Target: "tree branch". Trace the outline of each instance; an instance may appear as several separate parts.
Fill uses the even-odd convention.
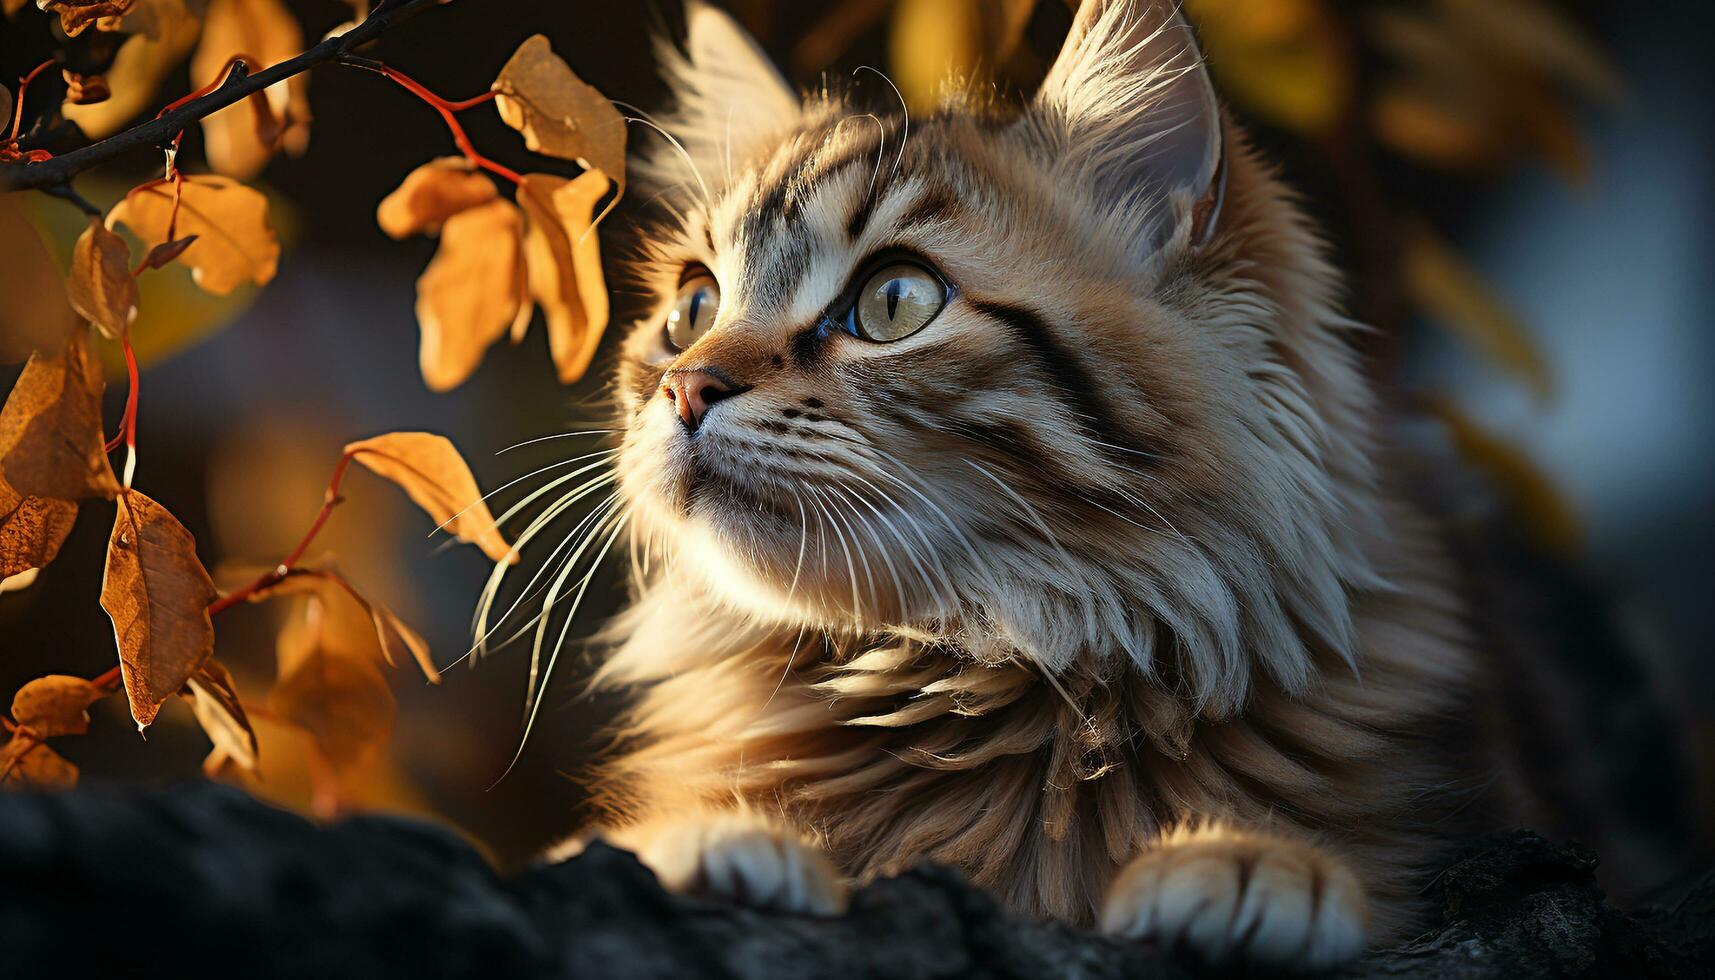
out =
[[[100,141],[39,163],[0,164],[0,192],[65,186],[72,177],[139,148],[163,146],[195,122],[246,97],[322,63],[330,62],[381,35],[393,21],[440,0],[404,0],[393,3],[382,2],[361,24],[339,36],[326,39],[295,57],[254,74],[244,75],[232,74],[214,91],[154,119],[122,131]]]

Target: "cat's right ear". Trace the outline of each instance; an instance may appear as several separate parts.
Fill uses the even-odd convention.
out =
[[[802,113],[802,101],[750,35],[724,12],[700,0],[687,0],[685,11],[687,33],[682,47],[666,37],[657,40],[657,53],[676,106],[664,122],[666,128],[690,156],[705,183],[711,189],[723,182],[732,169],[773,138],[792,127]],[[662,158],[663,169],[671,169],[671,160]],[[677,179],[693,179],[691,174],[680,173]]]
[[[1067,181],[1100,193],[1105,208],[1129,221],[1136,246],[1147,255],[1178,234],[1195,244],[1208,240],[1218,221],[1225,176],[1222,112],[1194,33],[1180,9],[1183,0],[1082,0],[1064,45],[1035,99],[1035,115],[1053,137]]]

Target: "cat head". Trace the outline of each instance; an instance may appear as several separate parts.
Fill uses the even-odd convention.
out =
[[[1350,655],[1349,588],[1372,583],[1357,537],[1369,519],[1368,399],[1333,306],[1334,279],[1304,223],[1222,114],[1191,30],[1167,1],[1087,0],[1037,95],[1010,113],[956,97],[933,115],[909,117],[881,75],[860,76],[850,92],[799,97],[727,15],[693,1],[685,47],[662,46],[676,103],[660,146],[636,168],[670,218],[652,232],[638,274],[657,302],[625,340],[618,387],[623,430],[618,477],[638,535],[666,553],[672,573],[660,583],[766,623],[837,631],[894,630],[960,646],[976,658],[1030,660],[1050,671],[1125,661],[1161,675],[1213,712],[1237,708],[1259,668],[1293,691],[1308,683],[1317,654]]]

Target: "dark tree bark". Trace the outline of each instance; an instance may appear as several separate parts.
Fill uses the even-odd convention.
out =
[[[710,977],[739,978],[843,977],[1183,978],[1201,975],[1196,965],[1149,948],[1116,944],[1057,925],[1011,919],[952,871],[927,867],[861,890],[843,919],[817,919],[773,914],[667,895],[629,854],[599,845],[569,863],[498,877],[468,845],[446,829],[410,820],[364,816],[323,829],[226,788],[200,785],[143,793],[96,789],[60,796],[0,795],[0,960],[8,976],[451,977]],[[1715,873],[1704,876],[1669,902],[1626,913],[1607,904],[1592,877],[1594,854],[1520,831],[1471,843],[1432,885],[1443,919],[1433,930],[1405,947],[1372,953],[1344,977],[1474,978],[1704,976],[1715,961]]]

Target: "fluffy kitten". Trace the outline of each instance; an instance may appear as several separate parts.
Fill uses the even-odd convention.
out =
[[[673,214],[643,273],[660,302],[624,343],[618,476],[634,533],[659,557],[612,631],[600,682],[640,692],[596,787],[609,838],[637,849],[671,887],[712,891],[793,910],[836,910],[845,886],[931,859],[958,866],[1015,910],[1232,957],[1303,966],[1335,964],[1410,923],[1420,867],[1454,812],[1473,816],[1475,671],[1449,566],[1429,525],[1396,484],[1336,300],[1339,281],[1303,216],[1220,110],[1189,31],[1170,3],[1086,0],[1039,94],[1018,112],[955,102],[927,119],[869,113],[826,93],[802,101],[725,15],[693,2],[686,51],[665,48],[677,101],[672,145],[640,166]]]

